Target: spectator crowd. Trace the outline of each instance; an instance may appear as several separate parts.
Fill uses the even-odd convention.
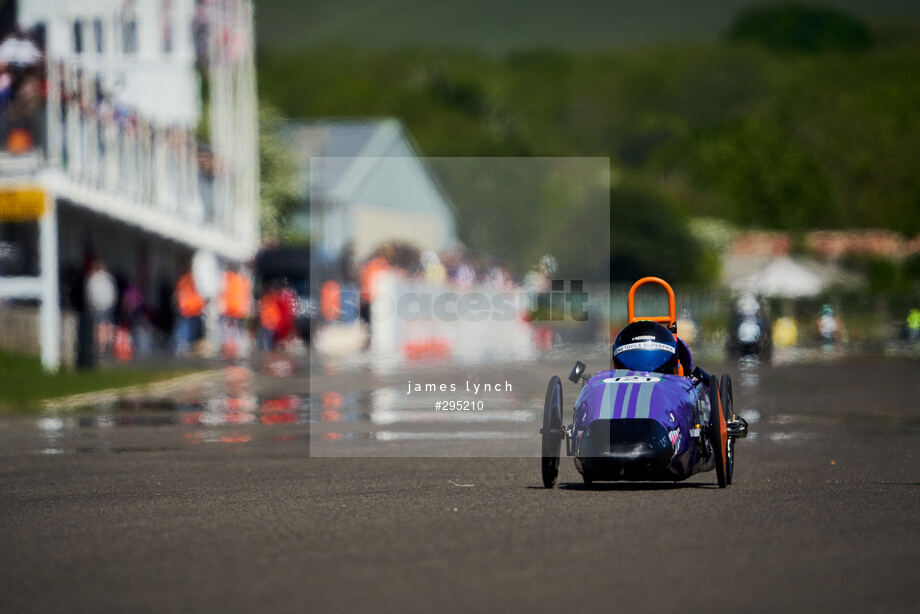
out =
[[[44,74],[43,55],[37,33],[29,33],[17,28],[0,41],[0,149],[14,155],[26,154],[43,145],[44,101],[47,94],[47,85]]]

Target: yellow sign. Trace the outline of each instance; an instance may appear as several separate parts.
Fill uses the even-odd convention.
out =
[[[15,222],[32,221],[40,219],[45,210],[45,194],[43,190],[36,188],[22,188],[18,189],[0,188],[0,221],[10,221]]]

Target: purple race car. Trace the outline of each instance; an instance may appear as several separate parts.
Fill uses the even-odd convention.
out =
[[[731,483],[734,463],[734,439],[747,436],[747,421],[734,414],[731,381],[727,373],[720,378],[694,367],[689,349],[676,335],[676,308],[673,290],[663,279],[647,276],[633,284],[628,296],[628,325],[618,334],[613,346],[613,368],[588,376],[583,363],[577,361],[568,379],[574,383],[582,381],[583,385],[574,405],[572,424],[563,425],[562,383],[557,375],[550,379],[546,395],[542,433],[542,474],[544,486],[552,488],[558,475],[562,441],[587,485],[597,481],[680,481],[700,472],[715,469],[719,488]],[[668,292],[669,316],[636,317],[634,307],[636,290],[645,283],[660,284]]]

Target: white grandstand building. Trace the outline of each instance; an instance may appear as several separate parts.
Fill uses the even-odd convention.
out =
[[[13,315],[13,305],[32,305],[35,335],[45,367],[55,370],[73,347],[67,333],[68,293],[58,283],[83,265],[89,251],[111,270],[139,285],[152,302],[159,286],[174,282],[182,266],[192,258],[219,266],[251,260],[259,244],[259,178],[251,0],[20,0],[16,20],[41,52],[40,66],[9,75],[38,74],[42,84],[39,117],[17,132],[18,99],[0,108],[12,118],[0,124],[0,304],[0,309]],[[4,264],[3,256],[18,253],[18,264]],[[19,84],[16,95],[31,91]],[[30,221],[38,231],[21,227]],[[0,42],[0,65],[5,61]]]

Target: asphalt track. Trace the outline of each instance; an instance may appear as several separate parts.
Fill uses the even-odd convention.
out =
[[[92,409],[60,416],[0,416],[0,612],[204,611],[433,612],[508,611],[757,611],[920,612],[920,380],[917,360],[852,359],[827,363],[732,369],[737,404],[752,417],[752,439],[739,442],[734,486],[716,489],[712,472],[678,484],[604,484],[585,490],[570,461],[564,460],[560,488],[543,490],[535,458],[319,458],[307,456],[308,423],[283,417],[286,405],[262,407],[259,420],[215,419],[210,405],[176,420],[177,406],[160,402],[122,406],[103,415]],[[562,371],[562,363],[529,367],[516,374],[515,387],[541,395],[549,373]],[[254,398],[304,390],[304,376],[285,379],[254,378]],[[383,386],[379,379],[367,378],[368,388]]]

